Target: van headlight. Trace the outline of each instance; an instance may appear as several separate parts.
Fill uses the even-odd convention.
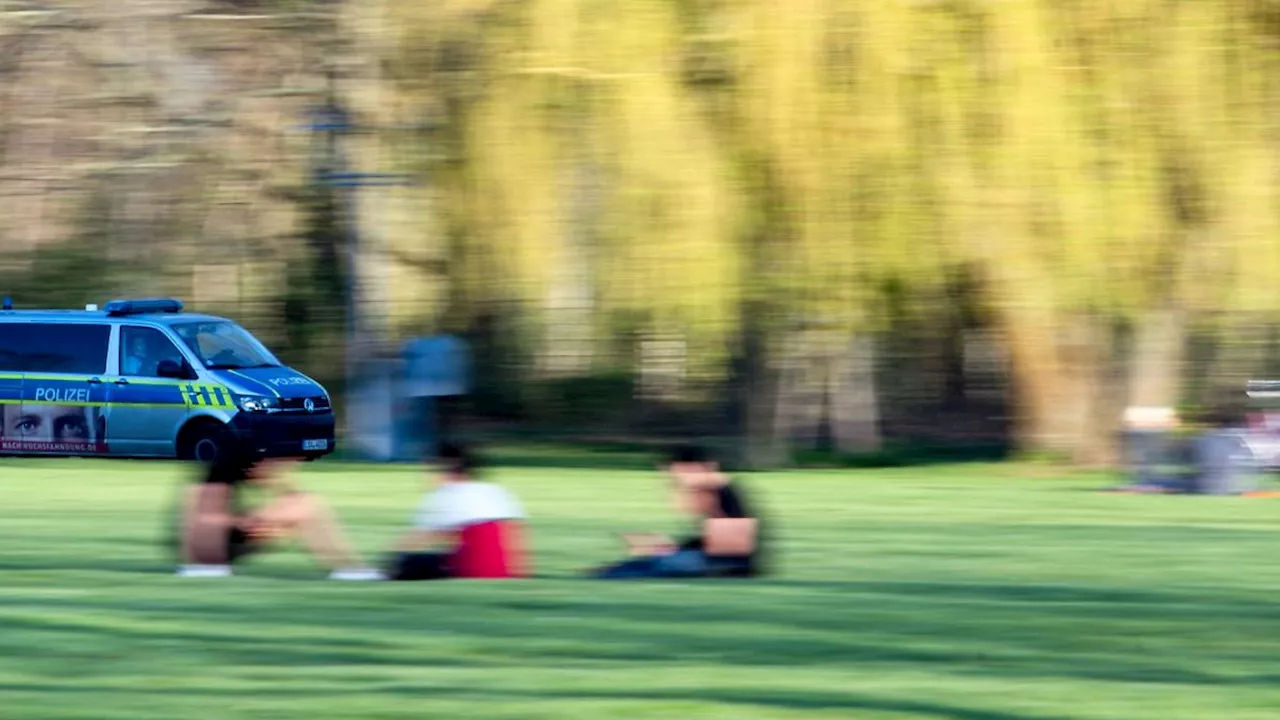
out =
[[[256,413],[261,413],[272,412],[279,409],[279,404],[277,399],[263,396],[240,396],[238,399],[239,408],[247,412]]]

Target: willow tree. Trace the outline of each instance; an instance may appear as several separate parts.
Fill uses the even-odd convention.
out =
[[[1276,372],[1275,318],[1280,306],[1280,295],[1275,288],[1280,266],[1280,139],[1276,134],[1280,100],[1280,4],[1273,2],[1223,3],[1213,28],[1216,32],[1205,39],[1209,57],[1186,59],[1181,70],[1199,73],[1194,104],[1200,111],[1200,162],[1212,171],[1208,178],[1215,221],[1212,231],[1215,253],[1198,269],[1201,274],[1216,273],[1218,282],[1206,282],[1191,272],[1188,279],[1198,309],[1215,311],[1219,354],[1209,381],[1238,396],[1242,384],[1253,372]],[[1259,337],[1258,330],[1269,330],[1270,338]],[[1208,73],[1199,63],[1214,63]]]
[[[827,0],[803,3],[598,3],[570,0],[540,0],[524,3],[452,2],[426,8],[396,8],[398,75],[407,87],[415,84],[447,106],[455,164],[441,168],[442,209],[465,244],[464,283],[469,297],[503,296],[519,305],[526,324],[547,330],[529,341],[551,354],[563,341],[562,328],[590,321],[603,336],[619,318],[642,318],[642,333],[685,341],[692,377],[722,379],[731,354],[758,366],[745,387],[754,438],[784,441],[798,406],[829,404],[841,445],[866,449],[879,443],[872,337],[885,328],[881,286],[890,278],[933,279],[943,263],[937,224],[927,209],[933,183],[914,110],[928,92],[922,67],[911,57],[929,41],[899,8]],[[720,82],[706,83],[689,66],[701,48],[720,69]],[[803,388],[805,372],[816,388]]]
[[[1242,257],[1276,243],[1263,229],[1272,210],[1240,202],[1244,186],[1258,180],[1258,164],[1272,152],[1246,129],[1258,122],[1240,78],[1257,77],[1256,57],[1231,46],[1232,3],[1195,3],[1014,0],[953,15],[947,128],[957,150],[947,159],[959,180],[950,188],[957,226],[986,277],[988,292],[1009,343],[1025,445],[1067,452],[1080,460],[1105,459],[1120,406],[1127,403],[1174,405],[1180,395],[1188,315],[1226,302]]]
[[[1111,249],[1144,246],[1143,231],[1124,221],[1135,216],[1104,219],[1112,209],[1132,210],[1103,196],[1097,173],[1097,148],[1079,111],[1078,83],[1090,81],[1071,70],[1083,64],[1063,56],[1044,2],[1016,0],[956,16],[947,81],[956,104],[949,111],[954,156],[948,159],[962,181],[952,184],[959,236],[979,266],[1010,353],[1021,434],[1025,446],[1076,453],[1085,449],[1084,436],[1099,420],[1094,414],[1102,397],[1101,378],[1111,339],[1108,319],[1116,289],[1111,280]],[[1131,176],[1118,189],[1139,194],[1149,190]]]
[[[613,342],[624,328],[644,336],[676,337],[686,344],[689,376],[711,379],[723,377],[727,343],[735,328],[737,282],[734,226],[738,216],[729,176],[694,102],[682,90],[679,62],[681,27],[675,6],[667,3],[604,4],[574,0],[537,0],[523,3],[467,2],[391,6],[396,32],[393,72],[419,105],[438,107],[443,125],[428,139],[445,149],[432,167],[444,226],[455,242],[450,267],[459,321],[467,324],[495,302],[514,309],[533,378],[582,375],[636,362],[624,343]]]
[[[749,3],[723,4],[723,24],[735,61],[731,121],[723,124],[729,148],[744,167],[745,189],[754,204],[772,208],[772,217],[758,218],[768,236],[763,244],[746,248],[769,273],[751,280],[764,308],[778,316],[772,331],[773,361],[782,372],[778,407],[771,418],[773,435],[785,435],[796,411],[828,409],[836,446],[848,450],[874,449],[879,443],[875,337],[887,327],[883,289],[889,280],[902,279],[913,285],[937,281],[945,264],[934,217],[928,212],[932,180],[925,165],[926,145],[919,136],[917,109],[929,91],[917,54],[926,48],[913,9],[880,3],[760,0]]]
[[[515,307],[539,377],[635,362],[612,349],[622,326],[687,343],[688,371],[697,378],[722,378],[730,355],[749,356],[752,445],[786,436],[789,411],[775,381],[807,365],[818,388],[791,404],[834,404],[850,446],[875,445],[875,405],[850,390],[870,384],[868,338],[889,331],[883,287],[893,281],[919,297],[960,266],[980,277],[984,299],[1008,345],[1023,445],[1095,459],[1107,456],[1109,432],[1123,403],[1173,404],[1183,389],[1188,326],[1218,308],[1237,313],[1268,311],[1278,299],[1268,285],[1280,253],[1275,240],[1275,46],[1266,3],[1069,0],[933,3],[839,0],[640,2],[450,0],[437,3],[387,3],[388,57],[400,100],[442,120],[426,137],[442,233],[449,238],[451,294],[465,319],[493,301]]]
[[[644,331],[659,337],[678,337],[686,343],[690,378],[711,380],[723,378],[731,341],[737,331],[743,260],[739,245],[746,199],[740,193],[734,166],[724,157],[714,127],[684,83],[681,60],[685,41],[683,18],[675,3],[583,3],[579,62],[599,74],[590,99],[589,126],[604,187],[598,230],[600,298],[606,317],[645,317]]]

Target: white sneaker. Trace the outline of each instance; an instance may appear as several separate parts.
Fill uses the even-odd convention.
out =
[[[351,569],[334,570],[329,576],[329,579],[334,580],[361,581],[373,581],[386,580],[386,575],[379,570],[367,568],[355,568]]]
[[[182,577],[228,577],[232,574],[230,565],[182,565],[178,569],[176,574]]]

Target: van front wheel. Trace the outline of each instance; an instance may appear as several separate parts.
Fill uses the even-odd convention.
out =
[[[185,429],[179,440],[179,458],[186,460],[192,460],[203,463],[210,463],[217,459],[229,446],[231,437],[229,432],[223,425],[213,422],[206,422],[193,425]]]

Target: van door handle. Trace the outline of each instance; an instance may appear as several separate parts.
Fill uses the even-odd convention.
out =
[[[129,381],[127,379],[121,378],[113,381],[116,385],[128,385]]]
[[[102,384],[103,381],[97,377],[91,377],[86,381],[90,384]]]

